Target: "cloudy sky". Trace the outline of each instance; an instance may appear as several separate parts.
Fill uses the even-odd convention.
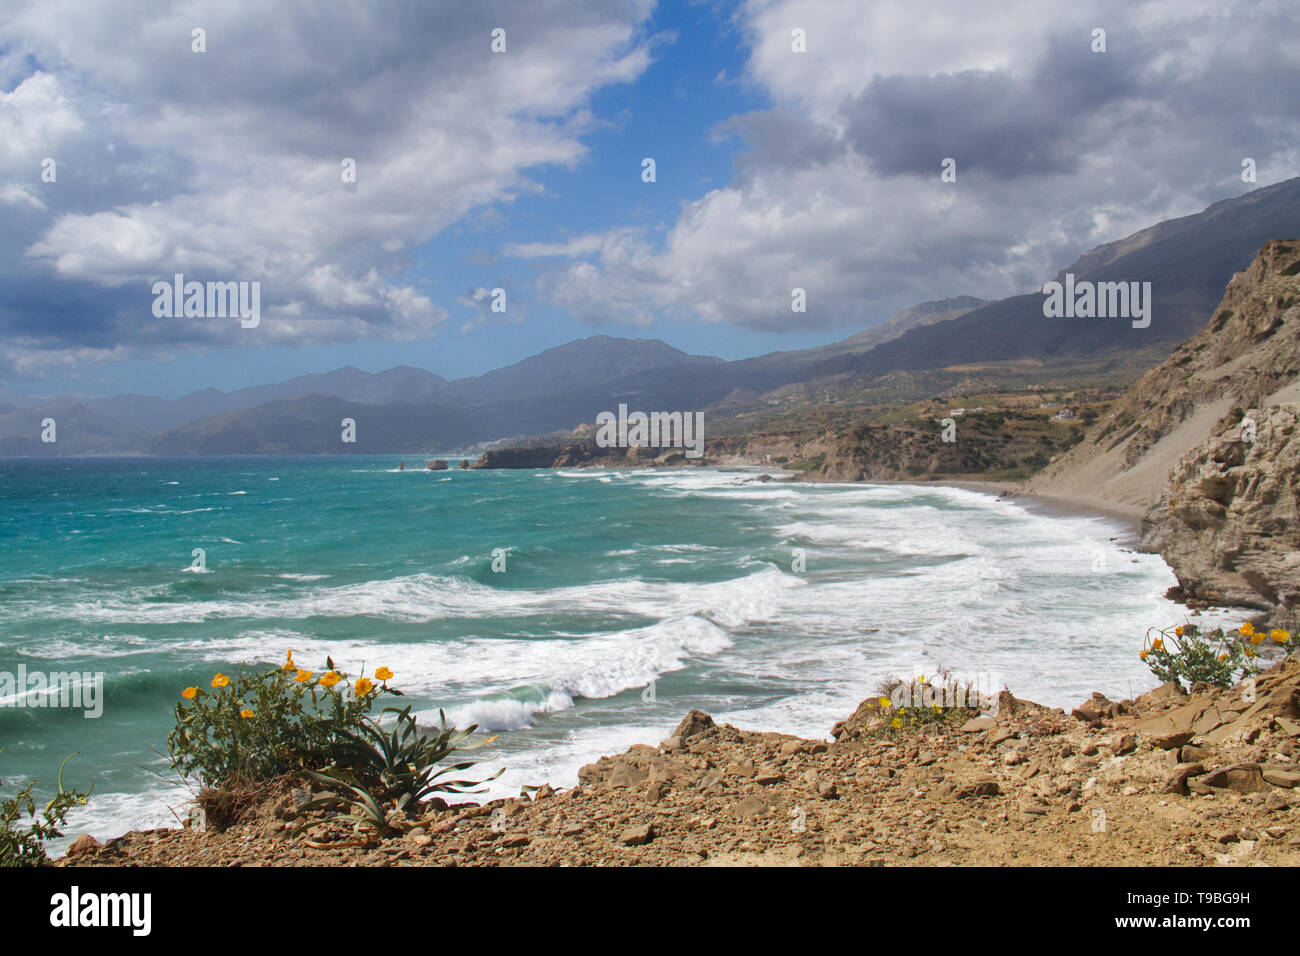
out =
[[[927,3],[862,0],[553,0],[336,3],[138,0],[4,0],[0,57],[0,386],[21,392],[181,394],[203,386],[230,389],[353,364],[373,371],[410,363],[452,378],[479,373],[588,334],[658,337],[682,349],[733,358],[836,340],[921,300],[968,294],[991,298],[1031,290],[1087,248],[1242,192],[1241,159],[1255,159],[1259,187],[1300,175],[1300,6],[1292,0],[931,0]],[[152,284],[178,273],[193,281],[260,281],[262,322],[254,329],[231,319],[155,318]],[[791,312],[791,288],[807,290],[807,312]],[[955,158],[956,182],[941,181],[941,163]],[[505,313],[492,311],[493,289],[505,289]],[[644,159],[654,159],[655,182],[644,182]],[[1105,52],[1094,52],[1096,29],[1105,29]]]

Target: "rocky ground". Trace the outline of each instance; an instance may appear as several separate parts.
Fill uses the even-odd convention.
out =
[[[416,819],[403,820],[389,837],[360,846],[319,849],[294,836],[306,790],[289,780],[225,832],[188,828],[134,832],[99,845],[90,835],[79,838],[60,865],[366,866],[599,865],[1300,865],[1300,662],[1290,658],[1247,685],[1222,691],[1201,687],[1189,695],[1170,684],[1131,701],[1112,702],[1098,695],[1068,714],[1002,694],[995,715],[895,732],[870,700],[833,729],[833,741],[816,741],[716,725],[707,715],[693,710],[659,746],[639,746],[582,768],[578,787],[478,806],[432,807]],[[333,839],[356,839],[339,829]]]

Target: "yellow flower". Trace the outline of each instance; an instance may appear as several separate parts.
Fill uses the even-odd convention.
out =
[[[211,686],[215,688],[222,688],[228,686],[230,682],[230,678],[226,675],[219,673],[217,673],[211,681]]]
[[[354,685],[356,693],[358,697],[363,697],[371,692],[375,686],[368,678],[362,677]]]
[[[381,681],[385,681],[392,678],[394,675],[390,669],[386,667],[381,667],[375,671],[375,678]]]
[[[331,688],[337,684],[341,679],[341,675],[334,671],[328,671],[320,680],[320,684],[327,688]]]
[[[1229,657],[1228,653],[1224,653],[1220,655],[1219,660],[1220,662],[1227,661]]]
[[[292,658],[292,650],[287,651],[287,658],[286,663],[280,668],[284,671],[296,670],[297,667]]]
[[[245,719],[252,718],[254,715],[252,710],[246,708],[240,711],[240,717]]]
[[[1274,629],[1269,633],[1273,641],[1280,644],[1285,643],[1290,639],[1290,635],[1288,631],[1281,629]]]
[[[1240,626],[1240,633],[1246,636],[1249,636],[1255,633],[1255,630],[1252,623],[1248,622]]]
[[[1159,650],[1163,649],[1163,642],[1161,638],[1156,638],[1153,642],[1152,648],[1155,650]]]
[[[1140,659],[1145,661],[1147,657],[1149,652],[1146,650],[1142,650],[1139,655]]]
[[[901,718],[896,716],[892,721],[892,726],[895,728],[901,728],[902,724]]]
[[[941,707],[937,704],[933,704],[933,712],[938,715],[941,711]]]
[[[879,697],[879,706],[882,708],[886,708],[890,706],[890,699],[886,697]]]
[[[199,691],[198,686],[193,686],[185,689],[182,693],[182,697],[189,700],[195,699]]]
[[[1175,634],[1180,637],[1184,635],[1184,630],[1183,626],[1177,626],[1175,629]]]
[[[305,682],[310,680],[313,672],[308,670],[298,669],[295,676],[295,682]]]
[[[1244,652],[1247,658],[1253,658],[1257,656],[1256,652],[1250,648],[1245,648]]]
[[[1250,635],[1250,640],[1253,645],[1257,645],[1263,642],[1265,638],[1262,632],[1256,632]]]

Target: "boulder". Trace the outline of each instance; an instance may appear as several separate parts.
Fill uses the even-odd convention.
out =
[[[674,731],[671,737],[679,737],[683,742],[694,736],[713,730],[716,726],[711,716],[697,709],[692,709],[682,720]]]
[[[1261,774],[1264,781],[1277,787],[1294,788],[1300,785],[1300,771],[1277,767],[1267,766],[1262,769]]]
[[[1262,792],[1268,790],[1269,786],[1264,780],[1260,766],[1254,763],[1241,763],[1213,771],[1200,781],[1210,788],[1230,789],[1241,793]]]
[[[92,856],[99,851],[100,845],[96,838],[89,834],[82,834],[76,838],[67,850],[67,855],[70,859],[86,856]]]

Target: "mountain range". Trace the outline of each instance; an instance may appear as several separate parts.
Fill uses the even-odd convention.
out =
[[[550,349],[510,366],[456,382],[410,366],[371,373],[352,367],[229,392],[206,388],[175,400],[143,395],[36,398],[0,391],[0,455],[421,453],[464,449],[479,444],[570,429],[623,402],[647,410],[713,410],[725,416],[778,403],[776,396],[856,393],[917,398],[941,393],[966,381],[1009,383],[1074,376],[1075,380],[1105,377],[1128,385],[1206,325],[1231,276],[1248,265],[1268,240],[1295,234],[1300,224],[1300,177],[1214,204],[1198,214],[1164,222],[1085,252],[1055,278],[1071,273],[1077,282],[1151,282],[1153,310],[1149,328],[1135,328],[1125,319],[1045,319],[1040,290],[992,302],[968,296],[921,303],[881,324],[819,348],[771,353],[738,361],[688,354],[658,340],[593,336]],[[57,442],[41,443],[41,422],[48,417],[57,420]],[[356,443],[341,442],[341,421],[356,420]]]

